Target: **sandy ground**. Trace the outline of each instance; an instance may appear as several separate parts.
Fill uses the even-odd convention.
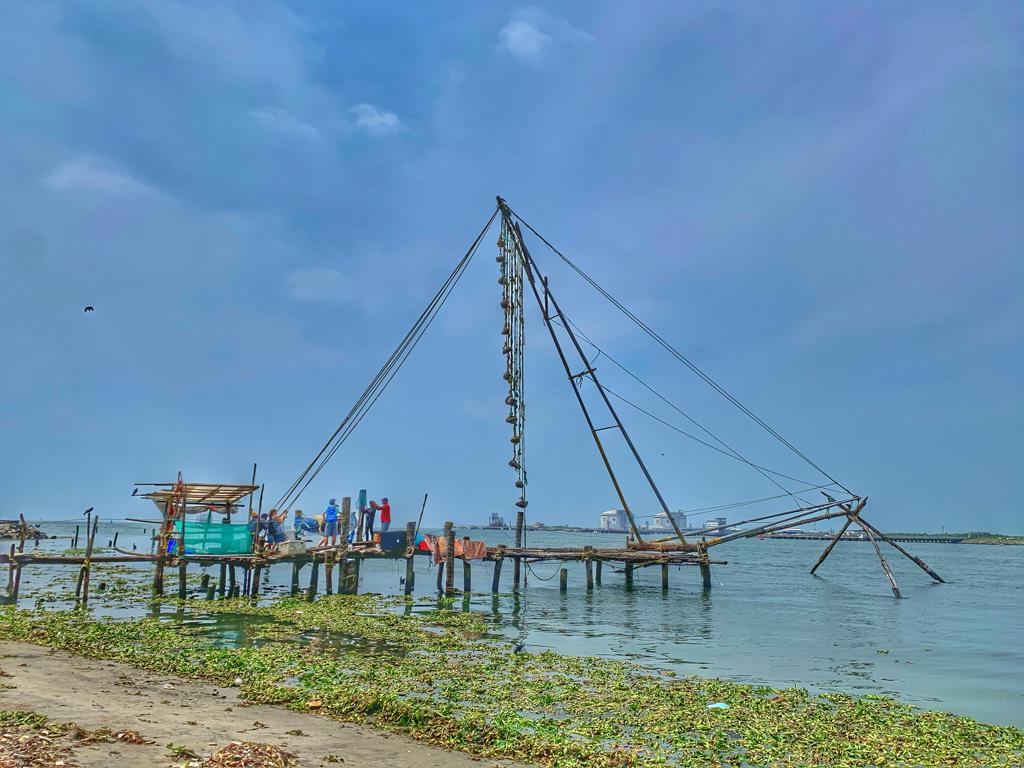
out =
[[[60,722],[73,722],[85,729],[134,730],[154,743],[150,745],[103,743],[76,748],[73,759],[82,766],[125,766],[129,768],[174,765],[174,757],[165,749],[168,742],[189,747],[204,758],[233,741],[250,741],[274,744],[297,755],[302,768],[325,768],[335,766],[451,767],[493,765],[495,761],[483,761],[416,742],[404,736],[269,706],[245,706],[235,688],[225,688],[156,675],[121,663],[84,659],[30,644],[0,641],[0,668],[9,675],[0,681],[13,688],[0,689],[0,709],[34,711]],[[325,762],[327,755],[337,755],[344,763]]]

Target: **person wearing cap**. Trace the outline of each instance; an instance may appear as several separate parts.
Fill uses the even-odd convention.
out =
[[[376,507],[380,512],[381,531],[384,532],[388,531],[391,523],[391,510],[388,497],[382,497],[381,503]]]
[[[329,538],[331,546],[337,546],[338,528],[338,523],[340,511],[335,498],[331,498],[326,508],[324,513],[323,536],[318,546],[326,546]]]

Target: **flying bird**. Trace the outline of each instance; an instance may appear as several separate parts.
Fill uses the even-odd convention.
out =
[[[85,313],[93,312],[95,311],[93,306],[87,306],[83,309]]]

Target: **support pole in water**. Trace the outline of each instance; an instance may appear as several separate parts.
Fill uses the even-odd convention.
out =
[[[494,562],[494,567],[492,577],[492,585],[491,590],[493,594],[498,594],[500,590],[500,577],[503,560],[504,548],[502,545],[498,556]]]
[[[292,563],[290,587],[290,595],[294,597],[298,595],[300,588],[300,575],[301,563],[297,560]]]
[[[586,587],[587,591],[592,591],[594,587],[593,560],[592,555],[593,547],[591,546],[584,547],[585,558],[584,563]]]
[[[601,584],[602,578],[602,569],[603,561],[599,559],[596,561],[595,574],[595,580],[596,584]]]
[[[250,596],[254,602],[259,599],[260,581],[262,576],[263,566],[257,562],[253,570],[250,586]]]
[[[454,594],[454,540],[455,542],[453,523],[451,520],[444,523],[444,534],[446,543],[445,562],[446,566],[445,575],[445,593],[448,595]]]
[[[237,597],[236,571],[234,562],[228,565],[228,597]]]
[[[634,564],[631,562],[626,562],[624,566],[625,568],[625,583],[627,587],[632,587],[633,583],[633,576]]]
[[[325,566],[324,589],[326,595],[331,595],[333,592],[333,581],[334,553],[327,553],[325,556],[324,568]]]
[[[849,517],[821,554],[809,573],[813,575],[820,566],[827,558],[835,546],[841,539],[853,521],[853,517]]]
[[[436,575],[436,588],[439,595],[443,594],[444,590],[444,570],[445,562],[443,561],[437,564]]]
[[[318,584],[319,568],[319,563],[315,554],[312,556],[310,580],[306,597],[307,601],[312,602],[315,598]]]
[[[669,566],[667,562],[661,564],[661,586],[663,591],[667,591],[669,587]]]
[[[702,580],[702,590],[710,590],[712,587],[711,572],[709,563],[704,562],[700,562],[700,569]]]
[[[858,525],[864,530],[872,544],[878,557],[884,573],[889,582],[895,598],[900,600],[902,595],[886,560],[870,528],[866,526],[858,519]]]
[[[472,592],[471,583],[471,567],[469,561],[464,559],[463,562],[463,593],[468,596]]]
[[[187,562],[184,558],[180,558],[178,568],[179,583],[178,586],[178,600],[185,600],[187,595]]]
[[[516,521],[515,546],[518,549],[523,546],[523,534],[525,519],[525,512],[521,508],[517,513]],[[513,559],[513,575],[514,589],[518,590],[521,582],[521,560],[518,556]]]
[[[561,568],[559,572],[559,588],[561,593],[567,593],[568,568]]]
[[[227,565],[222,561],[219,566],[218,582],[217,587],[217,593],[222,599],[225,595],[226,575]]]
[[[406,547],[406,568],[404,590],[404,594],[408,595],[412,594],[415,584],[415,572],[414,568],[415,546],[415,536],[416,524],[410,521],[406,525],[405,539]]]
[[[81,595],[81,603],[84,608],[88,603],[90,573],[91,565],[91,557],[93,552],[95,537],[98,529],[99,517],[97,516],[93,522],[91,532],[87,531],[88,538],[84,562],[82,566]],[[17,582],[18,576],[17,572],[15,578]],[[15,588],[17,591],[17,583]]]

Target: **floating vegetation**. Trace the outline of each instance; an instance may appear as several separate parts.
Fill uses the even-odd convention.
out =
[[[227,649],[201,622],[177,622],[160,616],[122,620],[98,619],[80,611],[0,610],[0,637],[52,646],[84,656],[117,660],[163,673],[238,685],[248,700],[407,732],[415,738],[478,755],[551,765],[803,766],[928,765],[961,766],[1020,764],[1024,758],[1024,730],[983,724],[947,713],[924,711],[881,696],[813,695],[802,689],[776,689],[653,671],[624,661],[514,652],[508,643],[490,636],[484,614],[415,606],[407,599],[349,595],[325,597],[312,603],[287,597],[259,607],[238,600],[190,601],[187,607],[192,616],[240,615],[257,643]],[[711,703],[726,703],[728,708],[708,708]]]

